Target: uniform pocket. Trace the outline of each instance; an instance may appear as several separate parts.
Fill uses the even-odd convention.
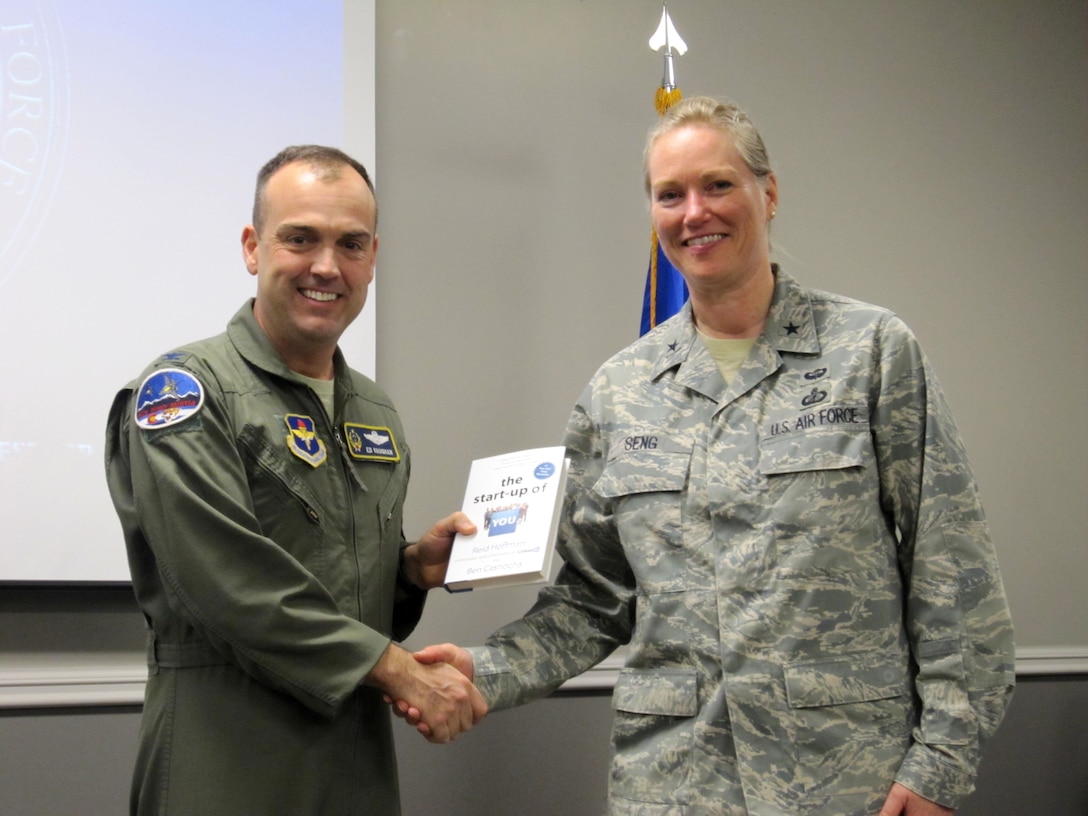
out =
[[[687,480],[691,450],[660,450],[621,454],[609,460],[593,489],[604,498],[615,499],[633,495],[663,492],[677,492],[682,490]]]
[[[611,792],[624,798],[658,803],[687,780],[691,768],[695,717],[698,711],[698,683],[695,671],[684,669],[639,670],[622,669],[616,683],[611,704],[615,712],[612,738],[614,754],[611,781]]]
[[[872,445],[868,425],[862,427],[815,429],[762,438],[760,442],[760,470],[765,476],[823,470],[835,470],[863,466],[871,456]]]
[[[765,503],[774,519],[776,534],[783,556],[797,548],[814,548],[818,558],[822,549],[827,555],[845,550],[863,562],[878,557],[881,561],[877,568],[886,569],[886,553],[879,545],[884,537],[877,527],[880,484],[869,425],[819,427],[760,439],[758,468],[766,485]],[[841,561],[838,565],[845,578],[854,572],[858,581],[869,580],[868,576]]]
[[[322,506],[298,477],[291,472],[284,460],[286,453],[271,446],[259,430],[248,426],[238,435],[243,450],[255,518],[259,520],[261,533],[291,555],[315,575],[323,576],[330,568]]]
[[[957,637],[941,641],[922,641],[918,647],[919,661],[922,665],[918,680],[919,692],[924,694],[926,702],[921,723],[922,739],[928,744],[965,745],[970,744],[976,740],[977,727],[968,691],[961,643]]]
[[[907,695],[909,677],[906,666],[900,660],[881,655],[862,654],[795,662],[786,666],[784,672],[788,704],[793,708],[810,708],[900,697]]]
[[[838,796],[850,791],[890,784],[910,743],[914,714],[906,658],[897,653],[871,652],[791,663],[783,667],[787,701],[795,724],[798,781],[803,790],[829,796]]]
[[[612,503],[615,522],[629,563],[643,592],[650,593],[677,592],[687,588],[687,560],[684,548],[684,520],[682,512],[682,498],[690,467],[691,453],[689,449],[626,452],[609,460],[594,487],[595,492]]]
[[[254,503],[267,502],[267,509],[275,512],[257,512],[257,518],[272,518],[284,512],[284,503],[301,511],[307,522],[320,525],[321,518],[317,503],[309,494],[304,484],[286,466],[282,453],[272,448],[260,432],[247,426],[238,436],[246,457]]]

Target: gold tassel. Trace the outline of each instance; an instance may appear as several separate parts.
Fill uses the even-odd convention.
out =
[[[655,97],[655,107],[659,115],[662,115],[669,109],[682,99],[682,95],[680,89],[675,87],[670,90],[662,86],[657,89]]]

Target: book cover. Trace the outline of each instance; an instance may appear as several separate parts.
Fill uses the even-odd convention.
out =
[[[470,536],[456,535],[445,579],[446,588],[452,591],[543,582],[549,580],[569,463],[564,445],[523,450],[475,460],[471,463],[462,510],[476,524],[477,532]]]

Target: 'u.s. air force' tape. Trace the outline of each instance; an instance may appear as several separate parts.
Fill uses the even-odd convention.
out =
[[[148,375],[140,386],[135,407],[135,419],[138,426],[144,429],[159,429],[180,423],[197,414],[203,405],[205,391],[200,382],[191,373],[178,369],[160,369]]]

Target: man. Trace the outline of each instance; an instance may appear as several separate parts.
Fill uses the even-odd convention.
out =
[[[107,432],[107,477],[127,546],[134,590],[149,627],[149,677],[130,807],[133,814],[398,814],[397,776],[386,696],[416,701],[437,742],[451,740],[487,713],[481,695],[449,665],[422,666],[391,641],[408,635],[420,617],[426,590],[441,584],[454,533],[475,531],[468,518],[458,512],[437,523],[416,543],[406,544],[400,527],[410,465],[403,429],[391,401],[372,381],[348,367],[336,343],[364,306],[378,247],[376,202],[366,168],[339,150],[319,146],[287,147],[258,174],[253,221],[241,234],[246,267],[257,279],[257,298],[241,307],[224,334],[164,354],[114,399]]]

